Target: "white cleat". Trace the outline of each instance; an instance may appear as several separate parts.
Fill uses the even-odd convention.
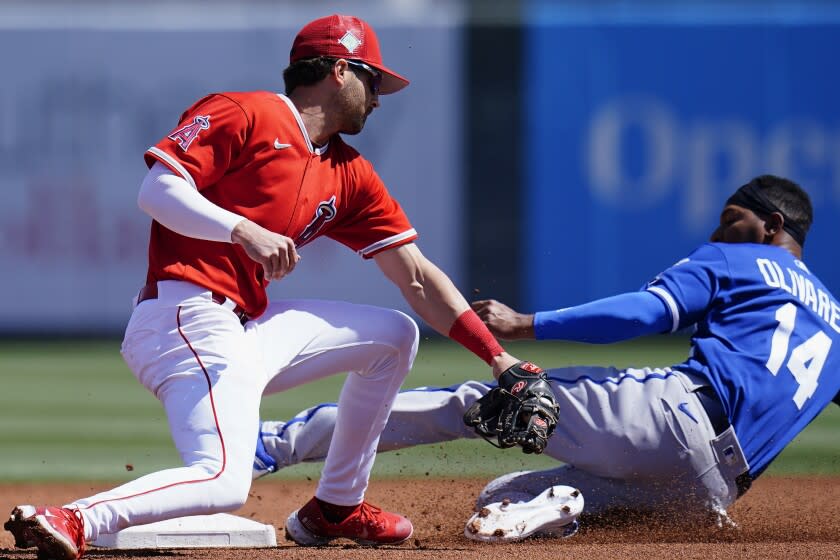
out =
[[[583,510],[584,500],[580,491],[568,486],[558,485],[549,488],[528,502],[511,503],[507,498],[501,502],[489,504],[473,515],[466,524],[464,534],[469,539],[487,542],[511,542],[521,540],[531,536],[552,537],[568,537],[574,535],[578,528],[577,518]]]
[[[725,530],[738,530],[739,527],[735,521],[731,518],[723,507],[716,505],[712,507],[711,513],[714,524],[718,529]]]

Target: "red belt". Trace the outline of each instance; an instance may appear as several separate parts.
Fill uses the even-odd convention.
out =
[[[232,311],[240,320],[243,325],[249,320],[249,318],[244,308],[236,303],[232,300],[224,295],[216,292],[211,292],[211,297],[214,302]],[[158,288],[157,283],[153,282],[146,285],[141,288],[138,295],[137,303],[158,298]]]

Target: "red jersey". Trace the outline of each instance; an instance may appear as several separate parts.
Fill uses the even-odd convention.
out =
[[[270,92],[214,93],[198,101],[182,115],[179,126],[144,154],[148,167],[159,161],[192,184],[212,203],[251,220],[269,230],[292,238],[298,248],[323,234],[369,258],[381,251],[414,241],[417,235],[398,203],[392,198],[369,162],[335,134],[323,148],[314,148],[298,112],[288,97]],[[229,297],[243,307],[252,319],[263,313],[267,305],[266,281],[262,267],[251,259],[239,245],[196,239],[180,235],[153,221],[151,230],[147,282],[170,279],[189,281]]]

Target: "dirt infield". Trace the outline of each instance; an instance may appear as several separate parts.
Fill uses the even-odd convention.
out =
[[[471,542],[462,535],[464,521],[483,482],[465,480],[373,481],[369,496],[370,501],[408,515],[416,526],[415,536],[403,546],[375,549],[340,543],[327,548],[305,549],[286,541],[282,527],[287,515],[311,496],[315,482],[260,481],[254,485],[248,504],[236,513],[277,526],[278,548],[267,550],[167,550],[114,552],[93,548],[89,557],[98,559],[125,558],[244,560],[252,558],[294,560],[307,558],[330,559],[480,559],[521,557],[530,560],[570,558],[589,560],[671,558],[713,560],[754,559],[758,560],[804,558],[811,560],[840,558],[840,478],[767,478],[757,481],[747,495],[729,511],[741,528],[736,531],[697,529],[689,531],[662,526],[649,519],[623,520],[585,520],[579,535],[567,540],[533,540],[507,545],[490,545]],[[58,503],[105,489],[101,484],[0,485],[0,510],[9,512],[16,503]],[[10,534],[3,532],[0,536],[0,559],[35,559],[35,552],[15,550]]]

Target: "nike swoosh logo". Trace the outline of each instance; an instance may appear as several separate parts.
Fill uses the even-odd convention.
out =
[[[278,137],[276,138],[274,142],[274,148],[277,150],[288,148],[292,146],[291,144],[285,144],[280,142]]]
[[[699,424],[699,421],[695,417],[688,409],[688,403],[686,402],[682,402],[678,404],[678,409],[688,416],[688,417],[696,423]]]

